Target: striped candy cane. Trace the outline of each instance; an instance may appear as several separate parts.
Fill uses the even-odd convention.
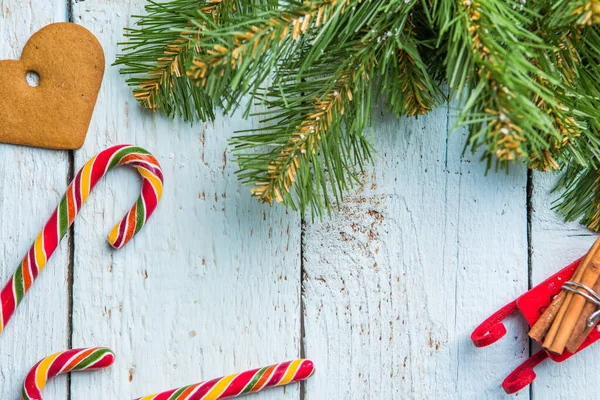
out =
[[[287,362],[224,377],[144,397],[136,400],[216,400],[237,397],[260,391],[266,388],[285,385],[307,379],[314,373],[314,366],[311,360],[298,359]],[[110,367],[114,362],[114,353],[106,348],[89,348],[85,349],[75,349],[57,353],[42,360],[35,365],[26,377],[23,387],[21,400],[42,400],[41,393],[48,380],[60,374],[77,371],[95,370]]]
[[[58,375],[74,371],[78,371],[95,370],[110,367],[114,362],[115,357],[113,352],[106,348],[90,348],[88,349],[75,349],[57,353],[46,358],[37,363],[28,374],[24,382],[21,398],[23,400],[42,400],[41,393],[48,380]]]
[[[93,188],[104,175],[113,168],[124,165],[135,167],[142,178],[142,192],[137,201],[121,222],[114,227],[108,236],[108,240],[114,248],[121,248],[141,229],[155,209],[162,195],[163,177],[161,168],[155,157],[142,148],[129,145],[118,145],[103,151],[88,161],[80,171],[68,188],[59,205],[52,215],[17,269],[0,294],[0,333],[1,333],[35,279],[42,270],[73,222],[76,216]]]
[[[143,397],[136,400],[216,400],[237,397],[260,391],[266,388],[285,385],[307,379],[314,373],[314,365],[312,361],[303,358],[287,362],[224,377],[156,394]]]

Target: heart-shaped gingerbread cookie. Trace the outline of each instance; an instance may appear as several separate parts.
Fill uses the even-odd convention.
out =
[[[83,145],[101,84],[105,66],[105,60],[102,47],[94,35],[86,29],[73,23],[55,23],[45,27],[33,35],[24,47],[20,60],[12,60],[0,61],[0,142],[56,149],[77,149]],[[39,78],[39,85],[32,87],[25,77],[30,73],[37,74]]]

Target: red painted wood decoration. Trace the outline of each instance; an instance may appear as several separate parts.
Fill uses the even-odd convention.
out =
[[[493,314],[475,329],[471,335],[471,339],[476,347],[483,347],[491,345],[503,337],[507,332],[502,320],[518,310],[526,320],[529,326],[533,326],[545,309],[551,302],[553,297],[559,293],[564,283],[569,281],[583,258],[582,258],[569,265],[502,308]],[[534,367],[549,357],[554,362],[561,362],[587,347],[600,338],[600,330],[594,329],[574,354],[567,351],[560,355],[552,354],[543,349],[539,351],[519,366],[505,378],[502,384],[503,389],[510,395],[530,385],[536,377]]]

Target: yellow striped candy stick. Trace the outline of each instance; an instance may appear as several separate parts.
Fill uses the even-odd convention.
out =
[[[68,188],[59,205],[52,215],[17,269],[0,293],[0,334],[6,325],[32,284],[42,270],[73,222],[94,187],[106,173],[116,167],[125,165],[136,168],[142,179],[142,193],[125,217],[113,228],[108,237],[110,244],[117,249],[123,247],[142,227],[156,208],[162,195],[163,177],[161,168],[155,157],[142,148],[129,145],[118,145],[105,150],[88,161],[77,175]]]
[[[237,397],[260,391],[266,388],[285,385],[307,379],[314,373],[314,365],[312,361],[303,358],[287,362],[224,377],[156,394],[143,397],[136,400],[216,400]]]
[[[113,352],[106,348],[89,348],[85,349],[77,349],[60,352],[50,356],[40,361],[31,369],[24,382],[21,398],[23,400],[42,400],[41,392],[45,386],[48,380],[58,375],[74,371],[81,371],[102,369],[111,366],[114,362],[115,357]]]

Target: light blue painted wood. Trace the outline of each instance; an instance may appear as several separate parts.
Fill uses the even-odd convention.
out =
[[[466,135],[463,128],[447,138],[450,121],[444,107],[423,118],[398,120],[388,116],[378,117],[374,124],[378,164],[365,175],[365,185],[349,197],[333,219],[309,225],[304,243],[305,273],[303,282],[306,320],[306,353],[315,359],[319,372],[307,385],[307,399],[431,399],[435,398],[496,399],[506,397],[500,386],[503,377],[528,356],[528,343],[523,322],[514,319],[508,320],[509,335],[488,349],[475,349],[469,338],[471,331],[491,313],[527,290],[527,257],[526,170],[517,167],[510,175],[501,173],[484,176],[485,168],[473,155],[460,156]]]
[[[93,198],[82,212],[75,228],[75,272],[73,326],[73,346],[106,345],[114,349],[118,357],[115,366],[106,372],[73,377],[72,399],[84,399],[92,387],[102,391],[97,400],[127,399],[299,357],[300,350],[300,218],[279,207],[272,208],[257,203],[234,176],[235,166],[227,149],[227,139],[236,131],[257,122],[219,116],[215,123],[191,125],[140,110],[116,68],[108,68],[87,140],[83,149],[76,152],[75,165],[80,166],[92,155],[110,145],[126,142],[138,144],[153,152],[164,168],[165,182],[163,200],[149,222],[130,245],[119,251],[112,251],[103,241],[103,237],[138,193],[139,184],[131,171],[116,171],[96,188]],[[97,35],[104,47],[109,65],[114,62],[119,41],[132,13],[141,13],[144,1],[100,0],[74,3],[74,19]],[[298,385],[261,394],[261,399],[299,399]]]
[[[0,252],[2,260],[0,264],[0,283],[3,287],[13,273],[55,207],[67,186],[66,180],[68,169],[67,153],[0,144]],[[68,288],[67,284],[68,246],[65,242],[56,252],[0,337],[0,400],[19,400],[22,381],[29,370],[40,358],[68,345]],[[49,23],[66,20],[66,3],[59,7],[44,1],[0,0],[0,59],[18,59],[25,44],[32,34]],[[58,379],[47,391],[48,398],[66,398],[67,392],[66,376]],[[0,83],[3,76],[0,70]]]
[[[533,207],[532,220],[532,281],[534,285],[540,282],[585,254],[597,237],[595,233],[583,227],[577,223],[566,223],[555,213],[551,210],[552,204],[559,194],[550,192],[554,186],[557,176],[552,174],[535,173],[534,180],[532,202]],[[597,356],[599,350],[597,344],[579,354],[575,357],[559,364],[547,361],[535,369],[538,377],[532,386],[532,392],[535,399],[558,399],[593,398],[600,386],[595,376],[595,372],[600,366],[600,362]],[[582,386],[581,382],[587,383]]]
[[[72,398],[124,399],[299,356],[302,350],[317,363],[317,374],[308,382],[303,396],[298,385],[261,394],[260,399],[352,399],[505,398],[499,382],[529,355],[524,323],[516,318],[509,321],[507,338],[487,349],[474,349],[468,337],[472,329],[492,312],[528,289],[526,174],[523,168],[487,176],[476,156],[460,157],[465,137],[464,129],[447,138],[449,111],[442,107],[424,118],[397,120],[384,114],[376,119],[373,135],[377,151],[377,165],[364,175],[365,187],[355,189],[332,219],[307,224],[303,239],[299,217],[279,207],[259,206],[236,180],[226,141],[233,131],[257,122],[219,116],[215,124],[190,125],[140,111],[116,68],[108,68],[86,144],[75,156],[75,169],[95,153],[114,143],[131,142],[152,150],[165,168],[165,198],[145,230],[125,249],[113,252],[103,241],[105,234],[135,197],[139,186],[134,173],[115,171],[97,189],[76,222],[73,299],[73,346],[112,346],[119,359],[110,371],[72,376]],[[0,150],[0,226],[3,281],[10,274],[65,189],[68,166],[66,153],[1,145]],[[0,340],[0,399],[17,399],[20,382],[36,360],[69,344],[67,268],[69,247],[63,244]],[[546,178],[535,176],[532,230],[534,284],[584,252],[593,239],[575,225],[563,225],[549,210]],[[0,37],[2,58],[17,57],[30,34],[47,23],[66,19],[66,8],[59,3],[1,0]],[[114,60],[123,27],[131,24],[130,14],[142,12],[143,0],[98,0],[73,3],[73,20],[89,28],[103,42],[109,66]],[[593,350],[566,364],[543,366],[532,390],[535,398],[569,398],[572,377],[593,373]],[[46,390],[48,398],[66,398],[66,379],[61,377]],[[580,398],[586,398],[593,386],[575,388]],[[301,240],[305,262],[301,272]],[[529,398],[528,390],[518,398]]]

